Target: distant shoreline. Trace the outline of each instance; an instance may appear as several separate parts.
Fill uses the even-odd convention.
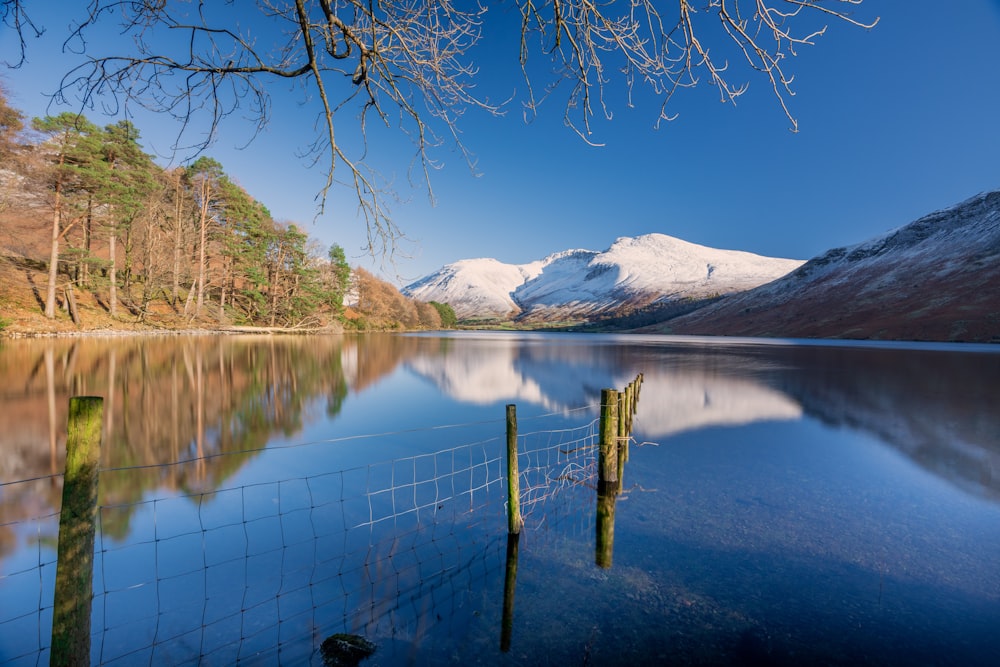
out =
[[[119,329],[115,328],[97,329],[44,331],[8,330],[0,331],[0,339],[57,338],[88,337],[110,337],[166,336],[257,335],[340,335],[345,333],[344,327],[326,327],[310,329],[282,328],[278,327],[227,326],[208,328],[189,328],[177,329],[152,327],[132,329]]]

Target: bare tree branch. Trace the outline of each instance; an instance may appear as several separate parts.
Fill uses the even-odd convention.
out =
[[[135,105],[174,116],[181,125],[175,149],[199,151],[211,145],[224,121],[236,112],[252,121],[255,137],[271,119],[273,83],[284,80],[301,83],[305,103],[318,108],[314,140],[306,144],[303,156],[315,164],[324,161],[328,176],[316,199],[321,214],[334,182],[353,189],[368,230],[368,250],[374,254],[391,253],[402,234],[390,216],[391,183],[366,165],[368,120],[402,131],[416,147],[412,167],[433,201],[430,174],[438,166],[431,152],[446,141],[457,148],[471,167],[475,163],[459,132],[460,119],[469,108],[500,115],[505,107],[476,94],[472,50],[482,39],[488,6],[453,0],[192,0],[90,0],[86,14],[71,31],[64,48],[84,54],[86,60],[64,75],[57,95],[113,113]],[[564,122],[588,143],[595,143],[593,119],[613,117],[609,94],[623,88],[629,105],[638,89],[649,91],[660,100],[657,122],[675,118],[667,109],[676,91],[706,82],[729,104],[747,92],[750,75],[763,76],[794,131],[798,126],[787,101],[794,95],[788,63],[799,47],[813,44],[832,20],[867,29],[878,22],[857,20],[852,13],[864,0],[676,0],[676,13],[666,0],[509,0],[492,4],[514,6],[520,25],[519,61],[527,87],[526,116],[531,117],[545,98],[563,95]],[[23,61],[26,31],[39,32],[24,12],[25,0],[2,0],[0,19],[19,34]],[[87,42],[92,34],[112,23],[133,43],[127,53],[104,54],[104,46]],[[360,149],[338,141],[337,124],[347,122],[360,130]],[[738,74],[740,63],[748,72],[746,78]]]
[[[615,68],[622,76],[630,96],[636,83],[645,86],[661,99],[660,120],[671,120],[675,117],[667,113],[668,104],[678,89],[697,86],[702,72],[724,101],[733,103],[750,88],[747,81],[735,81],[725,52],[735,50],[751,69],[763,74],[794,131],[798,125],[787,104],[787,98],[793,96],[791,75],[784,69],[786,59],[795,55],[798,47],[811,44],[826,31],[826,24],[802,27],[811,18],[840,21],[866,29],[874,28],[879,19],[867,23],[853,18],[851,10],[864,0],[702,0],[700,11],[691,0],[677,0],[677,18],[668,22],[661,9],[666,3],[649,0],[515,0],[522,19],[520,61],[526,80],[533,78],[528,74],[529,36],[534,36],[558,67],[545,96],[563,81],[569,82],[565,122],[589,142],[597,106],[608,120],[612,116],[604,102],[604,85],[610,80],[608,72]],[[528,112],[533,114],[538,102],[532,93],[527,103]]]
[[[14,62],[2,61],[5,66],[12,68],[17,68],[24,64],[27,50],[26,36],[31,35],[37,38],[43,34],[44,29],[35,24],[25,10],[23,0],[0,0],[0,23],[12,29],[18,40],[17,57]]]

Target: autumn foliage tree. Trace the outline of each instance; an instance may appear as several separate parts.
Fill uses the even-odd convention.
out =
[[[435,317],[436,310],[428,304],[411,299],[402,294],[392,285],[361,268],[355,268],[353,274],[353,288],[356,298],[355,309],[364,319],[361,325],[366,328],[379,329],[406,328],[441,328],[440,317]],[[430,314],[433,309],[435,314]]]
[[[0,118],[10,130],[6,150],[19,158],[4,162],[4,183],[15,181],[22,192],[18,206],[34,206],[11,212],[13,217],[28,221],[17,253],[45,244],[45,254],[29,258],[30,273],[42,265],[47,273],[44,298],[40,297],[46,317],[57,318],[59,306],[69,304],[74,289],[91,294],[113,319],[147,320],[157,311],[167,311],[188,323],[225,323],[307,328],[339,320],[344,314],[344,299],[352,285],[352,273],[342,246],[335,244],[325,251],[299,223],[275,220],[267,207],[229,177],[221,163],[205,155],[184,168],[164,170],[141,148],[139,129],[127,120],[100,127],[72,112],[32,120],[33,135],[18,135],[20,112],[7,106],[0,96]],[[436,328],[441,325],[433,307],[406,299],[391,285],[359,269],[360,293],[364,295],[367,321],[379,328]]]
[[[16,136],[24,128],[23,114],[17,109],[9,105],[5,88],[0,83],[0,160],[9,160],[17,144]]]
[[[19,110],[9,105],[6,92],[0,81],[0,164],[4,165],[8,173],[17,160],[17,152],[18,144],[16,138],[24,127],[24,116]],[[9,182],[9,178],[0,179],[0,214],[11,205],[10,198],[17,186],[13,183]]]

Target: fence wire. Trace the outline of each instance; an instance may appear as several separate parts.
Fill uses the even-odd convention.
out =
[[[518,453],[521,488],[521,510],[526,522],[535,515],[543,513],[550,501],[567,489],[583,486],[592,490],[596,488],[597,466],[599,451],[599,420],[596,419],[582,426],[555,430],[537,431],[518,436]]]
[[[318,649],[325,635],[347,631],[400,647],[419,645],[432,625],[469,623],[459,611],[502,576],[506,538],[504,441],[498,437],[424,454],[340,470],[194,493],[183,493],[99,507],[92,590],[91,653],[94,664],[322,664]],[[16,559],[4,559],[0,581],[0,662],[13,665],[47,665],[51,640],[59,513],[39,512],[34,517],[0,518],[0,533],[32,545],[30,558],[23,548]],[[580,427],[529,432],[518,438],[524,520],[539,526],[558,517],[572,518],[580,531],[593,530],[593,495],[575,497],[565,491],[592,489],[596,479],[597,420]],[[57,483],[46,479],[4,484],[0,493],[29,496],[33,486]],[[130,474],[128,468],[101,471],[103,476]],[[578,506],[559,509],[555,499],[562,497]]]

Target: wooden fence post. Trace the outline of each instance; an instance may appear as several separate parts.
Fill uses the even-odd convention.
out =
[[[507,463],[508,493],[508,534],[519,534],[523,521],[520,513],[519,496],[519,474],[518,465],[516,404],[507,404],[506,409]]]
[[[618,481],[618,461],[617,450],[618,428],[618,392],[613,389],[603,389],[601,394],[600,433],[600,441],[598,471],[598,486],[605,485],[617,486]]]
[[[628,410],[628,388],[619,394],[618,407],[618,415],[617,434],[620,442],[629,435]]]
[[[50,663],[54,665],[89,665],[94,542],[95,536],[99,463],[103,428],[103,399],[99,397],[72,397],[69,403],[66,462],[60,515]]]
[[[634,406],[635,380],[626,387],[626,392],[625,408],[624,412],[626,416],[627,424],[626,430],[630,434],[632,425],[632,418],[634,414]]]

